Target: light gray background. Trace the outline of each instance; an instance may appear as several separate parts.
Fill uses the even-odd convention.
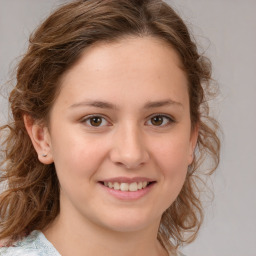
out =
[[[256,126],[256,14],[256,0],[169,0],[168,2],[177,10],[188,23],[198,42],[206,49],[206,53],[212,60],[214,68],[214,77],[220,85],[221,94],[212,106],[214,113],[219,118],[224,134],[223,139],[220,167],[212,179],[213,187],[215,194],[215,201],[211,204],[206,202],[206,218],[197,240],[192,244],[184,248],[184,253],[190,256],[256,256],[256,250]],[[10,71],[16,63],[17,58],[24,52],[30,32],[59,4],[65,2],[60,0],[0,0],[0,83],[2,84],[10,78]],[[0,121],[4,122],[7,117],[7,101],[0,96]]]

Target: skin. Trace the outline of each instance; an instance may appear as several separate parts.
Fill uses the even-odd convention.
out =
[[[43,232],[62,255],[85,255],[130,255],[147,255],[151,256],[168,255],[157,240],[157,232],[163,212],[171,205],[178,195],[184,183],[188,165],[193,161],[193,153],[197,138],[197,131],[191,131],[191,124],[189,106],[188,83],[179,58],[174,49],[159,39],[148,37],[130,37],[114,43],[100,43],[86,49],[79,61],[61,78],[61,90],[51,110],[49,127],[43,127],[25,117],[26,126],[41,162],[47,164],[54,162],[61,187],[60,202],[60,215]],[[155,181],[149,192],[137,200],[121,200],[108,193],[103,185],[98,182],[116,177],[124,177],[128,178],[143,177]],[[94,126],[90,115],[99,115],[99,126]],[[155,122],[153,116],[161,114],[160,119]],[[95,104],[96,100],[107,104]]]

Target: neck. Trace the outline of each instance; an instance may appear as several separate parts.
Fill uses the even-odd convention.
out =
[[[136,231],[123,232],[113,231],[90,222],[83,221],[79,221],[79,218],[73,218],[73,220],[65,221],[65,216],[60,214],[51,225],[50,225],[43,231],[47,239],[52,243],[62,256],[69,256],[73,255],[80,256],[88,255],[101,256],[131,256],[129,255],[137,256],[141,255],[154,256],[167,256],[168,254],[163,247],[162,247],[157,239],[157,234],[159,223],[159,221],[150,227]]]

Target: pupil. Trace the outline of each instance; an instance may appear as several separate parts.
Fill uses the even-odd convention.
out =
[[[90,122],[92,126],[99,126],[102,122],[101,118],[99,117],[95,117],[91,118]]]
[[[163,123],[163,118],[159,116],[155,116],[157,117],[153,117],[152,121],[153,125],[159,126],[160,125]]]

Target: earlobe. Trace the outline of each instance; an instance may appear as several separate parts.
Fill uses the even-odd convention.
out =
[[[24,123],[29,136],[36,151],[37,152],[39,161],[44,164],[49,164],[53,163],[53,158],[51,152],[51,146],[50,135],[47,127],[37,122],[27,115],[24,115],[23,120],[24,118]]]

